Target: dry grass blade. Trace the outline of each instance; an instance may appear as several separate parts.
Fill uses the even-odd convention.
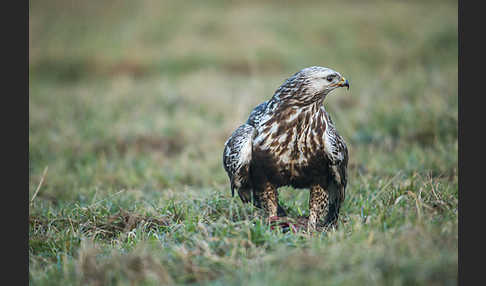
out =
[[[32,206],[32,204],[40,189],[42,185],[48,170],[48,166],[46,166],[43,172],[41,179],[33,196],[31,199],[30,203]]]
[[[370,201],[371,202],[373,202],[381,193],[385,191],[388,186],[397,179],[400,174],[401,176],[401,172],[399,170],[391,179],[382,186],[378,192],[376,192]]]
[[[418,196],[413,192],[412,191],[408,191],[407,193],[414,198],[416,205],[417,213],[419,222],[422,218],[421,205],[422,205],[421,201],[420,201]]]

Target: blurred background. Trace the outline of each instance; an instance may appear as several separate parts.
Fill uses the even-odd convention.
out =
[[[350,198],[344,208],[345,213],[363,213],[360,194],[372,194],[376,189],[363,187],[368,182],[379,182],[397,176],[404,182],[418,174],[444,179],[457,200],[458,36],[458,1],[133,1],[82,1],[47,0],[29,2],[29,191],[32,198],[47,165],[48,174],[36,199],[36,207],[31,212],[42,213],[74,202],[81,205],[126,189],[134,201],[208,196],[209,189],[229,198],[229,182],[222,166],[222,154],[224,143],[234,129],[244,122],[253,108],[263,101],[269,99],[286,78],[303,68],[315,65],[333,68],[350,80],[350,90],[335,90],[323,103],[349,147]],[[306,208],[307,193],[283,192],[282,197]],[[31,255],[41,255],[40,249],[32,248]]]
[[[453,1],[304,1],[244,1],[60,1],[30,1],[29,17],[29,136],[30,175],[40,173],[46,164],[62,173],[90,163],[91,158],[106,157],[106,164],[113,163],[111,156],[143,160],[150,158],[158,167],[170,173],[181,167],[180,174],[191,183],[225,182],[220,157],[224,142],[233,130],[246,119],[253,107],[270,97],[285,79],[304,67],[318,65],[333,68],[351,80],[350,91],[337,90],[324,102],[340,132],[349,143],[352,164],[363,164],[366,169],[373,161],[369,157],[386,155],[385,162],[407,170],[432,169],[443,173],[451,172],[457,166],[457,3]],[[107,172],[107,166],[97,164],[89,175],[90,183]],[[129,178],[113,177],[114,183],[130,185]],[[391,169],[378,167],[381,173]],[[202,165],[208,173],[200,174]],[[162,180],[170,183],[172,175]],[[119,164],[111,166],[115,172]],[[193,167],[197,174],[190,173]]]

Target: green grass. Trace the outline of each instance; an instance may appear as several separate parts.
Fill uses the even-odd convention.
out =
[[[309,1],[304,5],[291,1],[208,2],[186,1],[49,1],[29,3],[29,199],[29,280],[32,285],[155,285],[166,284],[193,285],[457,285],[458,256],[458,200],[457,79],[458,73],[457,2],[385,2]],[[228,180],[221,163],[223,144],[232,131],[245,120],[252,108],[269,97],[288,76],[311,64],[332,67],[351,81],[350,91],[336,90],[324,103],[349,148],[349,182],[338,230],[309,236],[302,233],[283,233],[271,230],[257,210],[231,197]],[[308,214],[308,191],[283,188],[280,192],[281,201],[294,217]]]

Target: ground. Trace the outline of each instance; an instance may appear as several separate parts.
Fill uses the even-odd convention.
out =
[[[458,124],[458,75],[457,2],[402,2],[308,1],[305,5],[292,1],[245,2],[151,1],[58,1],[30,2],[29,15],[29,227],[29,278],[32,285],[133,285],[188,284],[213,285],[457,285],[458,258]],[[288,75],[313,64],[333,68],[350,80],[350,90],[335,90],[324,103],[349,148],[349,181],[338,230],[309,237],[304,234],[271,230],[251,205],[243,205],[237,196],[232,199],[228,179],[221,163],[224,141],[256,105],[269,98]],[[281,202],[294,218],[308,214],[308,191],[285,188],[279,192]]]

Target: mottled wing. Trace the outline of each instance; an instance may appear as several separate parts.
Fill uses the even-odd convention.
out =
[[[253,111],[251,112],[249,117],[246,123],[254,127],[258,127],[256,126],[260,123],[261,119],[265,113],[266,108],[268,103],[269,102],[265,101],[253,109]]]
[[[337,184],[339,188],[340,202],[344,201],[345,197],[345,192],[347,184],[347,176],[348,154],[348,150],[346,144],[344,140],[337,132],[334,126],[334,124],[329,114],[326,113],[329,125],[329,132],[332,136],[334,140],[330,140],[334,146],[331,158],[336,159],[331,162],[334,175],[334,179]]]
[[[251,197],[252,191],[249,173],[250,169],[250,164],[252,157],[252,142],[256,131],[254,127],[248,124],[244,124],[237,128],[226,142],[223,154],[223,165],[229,177],[231,185],[232,195],[234,197],[234,190],[236,189],[242,201],[246,203],[251,201]]]

